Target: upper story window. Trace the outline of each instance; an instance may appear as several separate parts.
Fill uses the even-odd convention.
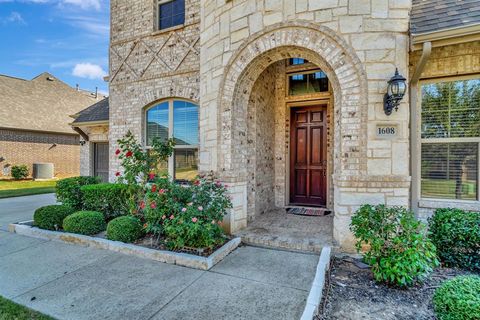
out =
[[[289,64],[292,65],[301,65],[307,63],[308,63],[308,61],[302,58],[290,58],[289,60]]]
[[[177,26],[183,25],[185,21],[185,0],[157,0],[158,6],[158,29],[162,30]]]
[[[184,100],[170,99],[153,106],[146,111],[146,140],[147,148],[152,145],[153,139],[158,138],[162,139],[173,138],[175,141],[174,153],[167,163],[160,164],[160,169],[163,169],[163,173],[173,176],[175,180],[191,180],[195,178],[198,173],[199,115],[198,105]]]
[[[478,190],[479,183],[480,131],[480,78],[473,79],[452,81],[439,81],[422,84],[421,121],[421,198],[473,200],[479,200],[480,194]]]

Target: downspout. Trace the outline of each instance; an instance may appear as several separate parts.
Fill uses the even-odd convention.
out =
[[[410,127],[410,145],[411,155],[410,159],[411,177],[412,181],[411,186],[411,209],[418,215],[419,202],[421,193],[420,186],[421,164],[421,146],[420,139],[421,109],[417,106],[418,100],[418,92],[419,90],[418,85],[422,73],[430,56],[432,47],[431,42],[423,42],[422,54],[410,81]]]

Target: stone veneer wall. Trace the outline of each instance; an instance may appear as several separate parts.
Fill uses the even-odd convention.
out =
[[[245,106],[256,78],[272,63],[290,57],[306,58],[321,67],[331,79],[334,93],[334,166],[333,171],[335,223],[334,237],[343,248],[351,248],[352,238],[348,230],[351,215],[362,203],[385,203],[391,205],[408,205],[410,180],[409,171],[408,116],[408,97],[403,100],[398,112],[387,118],[383,111],[383,98],[388,80],[397,66],[403,75],[408,76],[408,16],[411,5],[411,0],[350,0],[309,1],[305,0],[265,1],[245,0],[227,1],[202,0],[200,73],[201,81],[201,119],[200,170],[217,170],[232,187],[234,209],[229,221],[232,231],[246,226],[247,214],[245,203],[247,186],[246,155],[242,150],[245,140],[248,118]],[[376,124],[396,125],[401,132],[393,139],[378,139],[375,134]]]
[[[200,29],[200,0],[185,0],[186,14],[184,27],[161,31],[156,31],[156,7],[153,1],[133,0],[111,0],[110,75],[110,117],[109,130],[110,154],[114,155],[114,150],[118,147],[117,142],[129,130],[144,143],[144,108],[162,99],[176,97],[187,99],[198,103],[200,87],[199,79]],[[110,181],[114,180],[114,174],[120,167],[116,157],[110,155]]]
[[[432,51],[421,77],[420,84],[422,79],[463,76],[476,74],[480,79],[480,41],[474,41],[465,43],[432,48]],[[436,208],[451,207],[457,207],[466,210],[480,211],[480,201],[459,201],[451,200],[419,199],[417,215],[425,221],[433,213]],[[421,56],[421,50],[410,53],[410,71],[413,72]],[[414,138],[417,144],[417,152],[420,152],[419,136]],[[421,104],[417,102],[417,107],[420,108]],[[419,183],[417,180],[412,183]]]

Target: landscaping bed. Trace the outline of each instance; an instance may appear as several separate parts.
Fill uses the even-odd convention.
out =
[[[320,305],[320,314],[316,319],[386,319],[409,319],[436,319],[433,307],[432,298],[435,290],[445,281],[460,275],[471,274],[461,269],[437,268],[425,282],[408,288],[391,287],[375,282],[370,268],[359,260],[348,257],[332,258],[330,275],[327,279],[328,283],[325,287],[322,303]]]

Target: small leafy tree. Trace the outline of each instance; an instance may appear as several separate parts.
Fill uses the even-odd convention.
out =
[[[399,286],[409,286],[419,281],[423,281],[439,263],[436,257],[436,248],[427,237],[424,224],[416,220],[412,212],[402,207],[387,207],[383,205],[363,205],[353,216],[350,228],[357,239],[356,247],[359,252],[365,247],[369,247],[364,253],[364,260],[371,266],[374,277],[376,281]]]

